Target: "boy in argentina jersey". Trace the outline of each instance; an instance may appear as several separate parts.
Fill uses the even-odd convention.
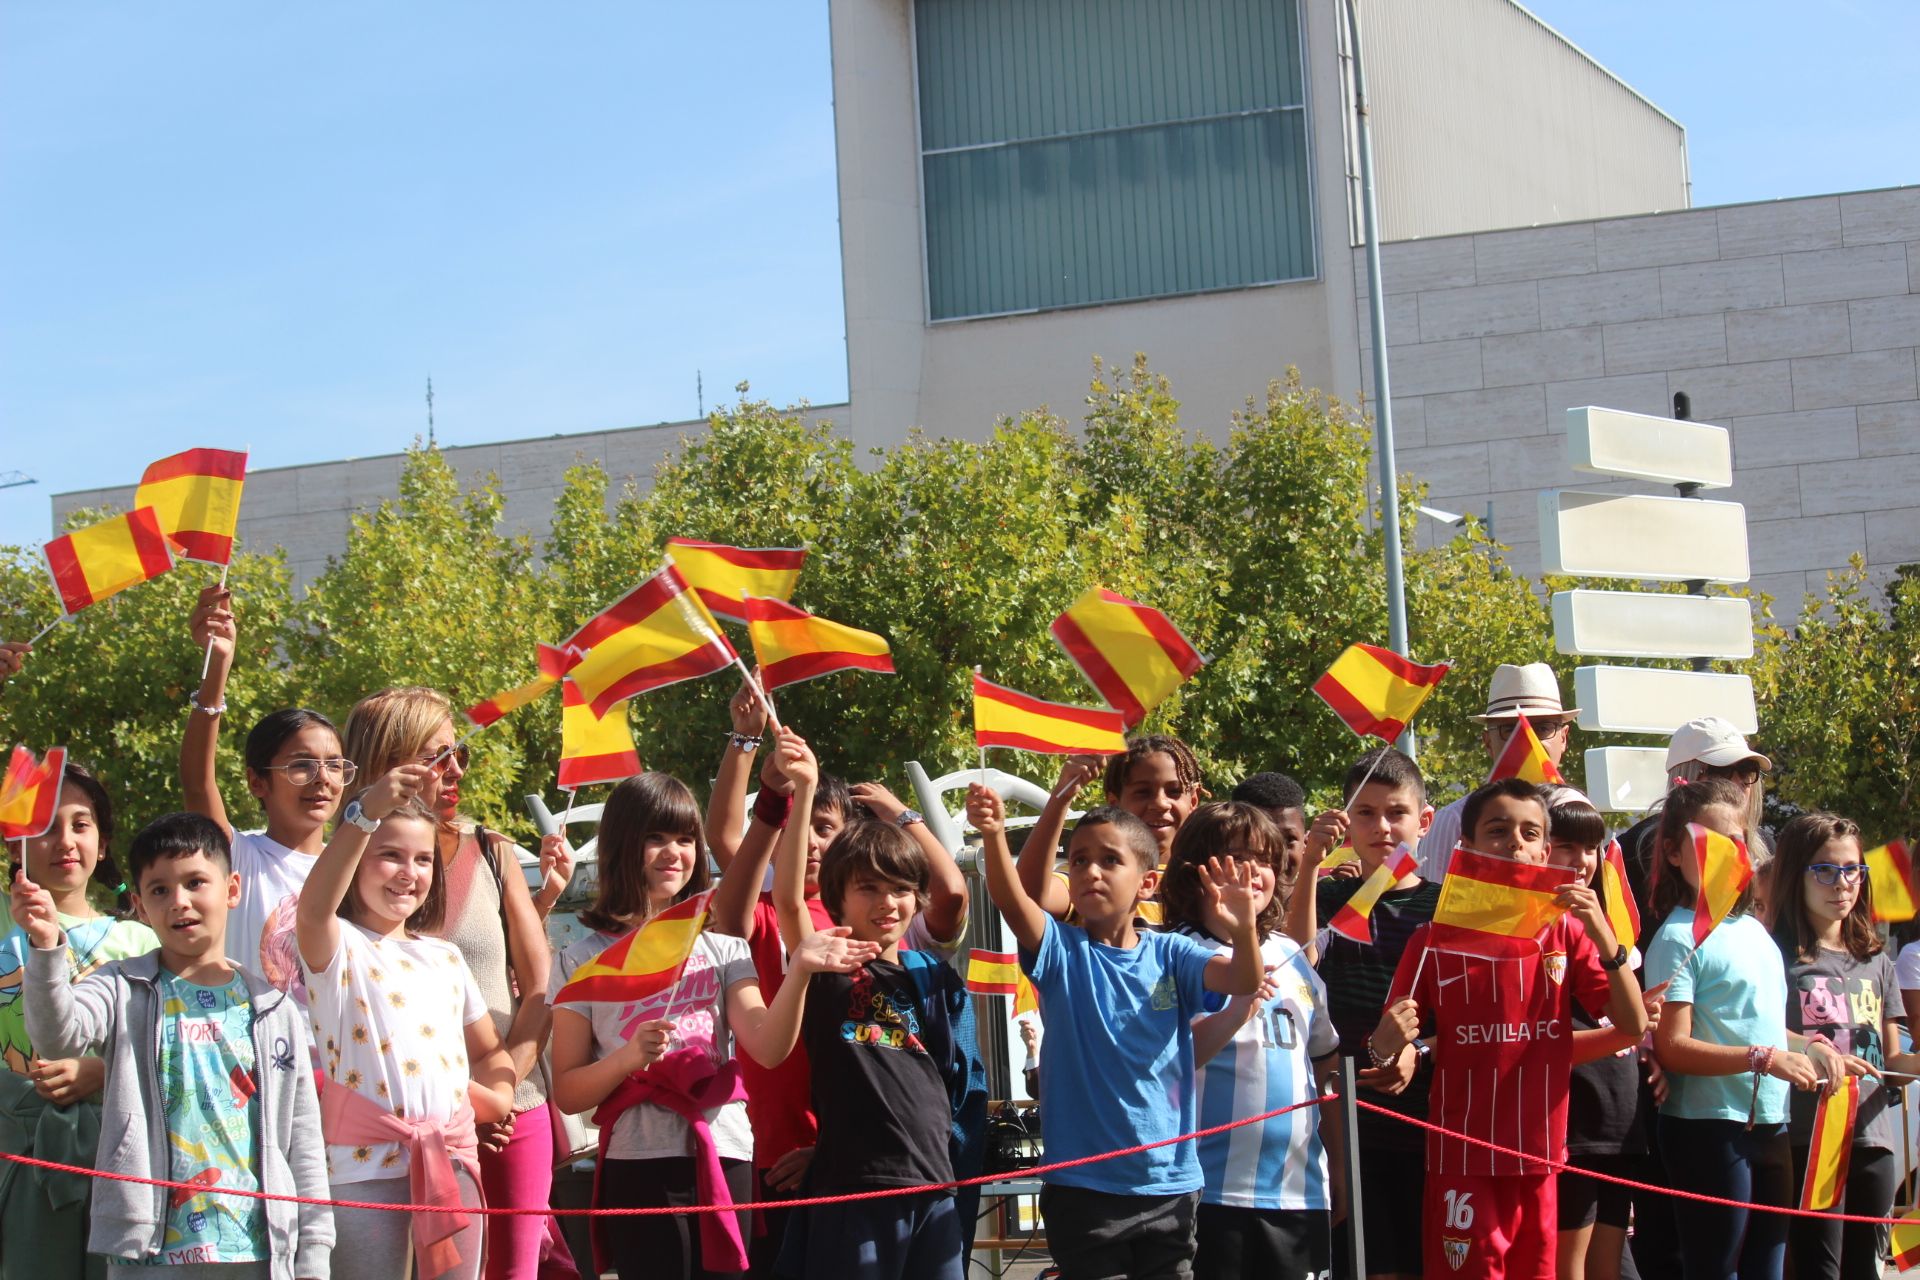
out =
[[[1430,924],[1414,935],[1402,959],[1371,1051],[1388,1056],[1426,1025],[1434,1034],[1430,1119],[1449,1133],[1428,1133],[1424,1233],[1425,1270],[1428,1275],[1549,1280],[1555,1274],[1556,1175],[1531,1159],[1564,1161],[1569,1078],[1574,1059],[1572,1009],[1575,1001],[1590,1015],[1611,1018],[1613,1035],[1582,1043],[1583,1060],[1635,1043],[1647,1024],[1640,991],[1596,894],[1569,870],[1552,901],[1566,911],[1535,937],[1514,937]],[[1468,798],[1462,817],[1468,841],[1452,865],[1462,875],[1478,861],[1546,865],[1548,801],[1532,784],[1510,778],[1485,785]],[[1463,1134],[1508,1149],[1497,1152],[1449,1134]]]

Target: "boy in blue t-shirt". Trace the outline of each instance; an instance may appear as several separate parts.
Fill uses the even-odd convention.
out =
[[[968,817],[982,837],[989,893],[1017,939],[1021,964],[1049,1013],[1050,1033],[1042,1062],[1043,1136],[1049,1162],[1105,1153],[1193,1132],[1197,1126],[1192,1018],[1223,1007],[1222,995],[1253,995],[1263,979],[1252,867],[1229,859],[1201,871],[1204,892],[1230,931],[1231,953],[1215,953],[1185,937],[1136,930],[1135,906],[1157,881],[1158,845],[1149,827],[1128,812],[1103,806],[1083,815],[1068,844],[1066,880],[1078,925],[1059,924],[1022,888],[1005,835],[1003,803],[997,793],[976,784],[968,792]],[[1183,1142],[1049,1173],[1040,1199],[1049,1245],[1063,1280],[1099,1276],[1155,1277],[1187,1275],[1193,1254],[1195,1211],[1203,1180],[1194,1142]]]

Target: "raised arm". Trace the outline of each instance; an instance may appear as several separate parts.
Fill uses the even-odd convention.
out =
[[[1202,979],[1210,991],[1231,996],[1253,995],[1259,991],[1265,974],[1259,939],[1253,863],[1215,857],[1199,870],[1207,906],[1227,927],[1231,953],[1211,956]]]
[[[42,1058],[74,1058],[102,1044],[113,1013],[108,979],[92,977],[70,985],[65,941],[50,892],[30,881],[23,869],[15,878],[10,897],[10,914],[25,934],[29,949],[22,997],[28,1038]]]
[[[217,822],[231,837],[232,829],[217,782],[216,761],[227,683],[235,652],[237,632],[229,590],[218,585],[203,588],[189,625],[198,654],[212,648],[211,656],[189,712],[180,752],[180,772],[186,809]]]
[[[1298,871],[1283,919],[1283,932],[1305,951],[1309,964],[1317,962],[1318,912],[1317,908],[1318,868],[1348,829],[1348,818],[1343,810],[1325,810],[1316,817],[1307,834]]]
[[[765,1004],[757,980],[745,979],[728,988],[728,1023],[739,1045],[757,1064],[769,1070],[780,1065],[792,1052],[798,1041],[809,978],[820,972],[851,973],[879,955],[879,943],[853,940],[845,926],[812,933],[791,955],[788,974],[771,1006]]]
[[[1079,791],[1103,773],[1104,757],[1096,755],[1079,755],[1066,758],[1055,786],[1036,823],[1029,830],[1018,861],[1018,875],[1027,894],[1046,911],[1057,918],[1063,918],[1071,908],[1067,888],[1054,873],[1055,854],[1060,845],[1068,814]]]
[[[789,821],[779,836],[776,847],[773,898],[783,942],[790,953],[797,951],[815,931],[805,898],[808,829],[804,821]],[[791,729],[783,729],[778,736],[774,764],[793,787],[793,812],[797,815],[810,814],[817,790],[819,773],[817,761],[803,738]]]
[[[964,876],[953,857],[924,821],[910,823],[906,829],[926,855],[930,872],[929,903],[923,914],[926,926],[934,941],[949,946],[958,945],[965,928],[969,903],[969,894]],[[851,799],[866,806],[877,820],[897,823],[908,807],[879,782],[862,782],[851,788]]]
[[[770,755],[762,765],[761,792],[746,832],[713,897],[710,910],[711,928],[718,932],[745,938],[751,933],[755,909],[781,828],[772,815],[780,811],[791,813],[790,788]]]
[[[966,804],[969,821],[982,836],[982,858],[990,897],[1012,931],[1020,950],[1036,952],[1045,936],[1049,915],[1023,885],[1016,871],[1005,834],[1003,800],[994,790],[976,783],[969,787]]]
[[[741,848],[746,820],[746,790],[754,770],[759,741],[767,725],[767,711],[753,685],[744,680],[729,702],[731,729],[712,788],[706,820],[706,840],[722,873],[728,871]],[[756,745],[744,745],[751,739]]]
[[[349,890],[371,835],[353,824],[342,820],[310,871],[299,896],[295,916],[295,938],[301,958],[312,971],[325,970],[339,948],[339,918],[336,911]],[[376,821],[383,820],[405,800],[418,794],[431,774],[432,765],[414,762],[394,768],[360,796],[362,814]]]

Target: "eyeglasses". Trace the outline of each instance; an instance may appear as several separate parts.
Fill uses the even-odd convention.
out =
[[[1536,736],[1544,740],[1570,727],[1572,720],[1562,717],[1515,717],[1486,722],[1492,735],[1502,740],[1509,738],[1515,733],[1522,718],[1527,719],[1534,730]]]
[[[305,787],[317,779],[323,771],[340,782],[343,786],[352,782],[357,773],[357,766],[353,761],[338,757],[323,760],[314,758],[297,758],[281,765],[267,766],[268,770],[283,772],[291,786]]]
[[[463,774],[467,771],[471,755],[469,746],[464,743],[457,743],[451,749],[423,755],[417,758],[419,763],[433,766],[435,773],[444,773],[451,764],[456,764]]]
[[[1757,782],[1763,771],[1758,761],[1750,759],[1728,766],[1709,766],[1703,771],[1706,775],[1734,780],[1745,786],[1750,786]]]
[[[1850,884],[1859,882],[1866,869],[1861,863],[1843,865],[1827,863],[1809,864],[1806,869],[1821,885],[1830,886],[1843,881]]]

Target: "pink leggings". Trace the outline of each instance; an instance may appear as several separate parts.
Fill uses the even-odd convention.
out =
[[[505,1150],[496,1153],[483,1150],[479,1157],[486,1202],[491,1207],[544,1207],[550,1205],[554,1144],[547,1103],[515,1115],[512,1135]],[[485,1280],[535,1280],[549,1219],[539,1215],[499,1215],[487,1217]]]

